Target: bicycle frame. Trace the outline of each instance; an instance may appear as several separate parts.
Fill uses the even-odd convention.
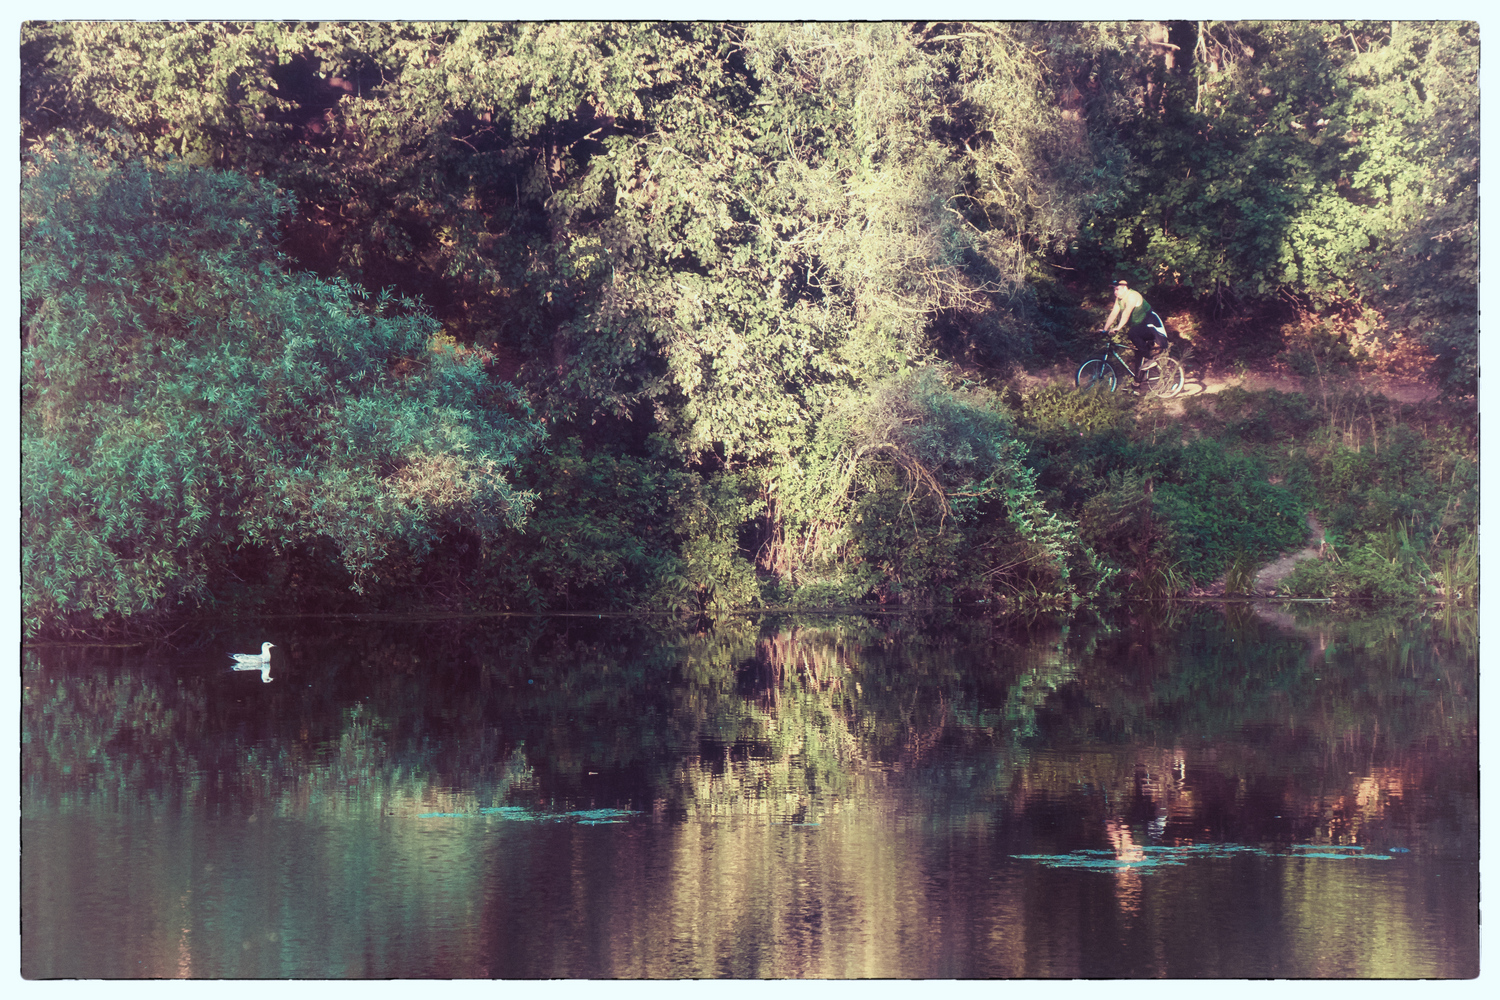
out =
[[[1107,364],[1111,363],[1111,354],[1129,376],[1134,380],[1138,375],[1125,359],[1121,352],[1126,348],[1122,345],[1111,339],[1106,346],[1102,355],[1098,360]],[[1170,347],[1163,349],[1160,353],[1147,360],[1154,360],[1158,357],[1167,357]]]
[[[1111,339],[1106,346],[1103,353],[1097,360],[1107,364],[1118,362],[1121,368],[1133,379],[1137,378],[1138,374],[1125,359],[1122,353],[1127,347]],[[1147,360],[1152,363],[1170,356],[1170,346],[1167,346]]]

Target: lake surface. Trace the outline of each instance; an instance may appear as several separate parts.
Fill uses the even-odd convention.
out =
[[[624,619],[285,619],[250,621],[149,646],[36,646],[22,652],[22,973],[28,977],[940,978],[997,977],[1473,977],[1479,972],[1477,620],[1329,620],[1327,609],[1233,605],[1139,608],[1111,619],[1085,614],[1011,622],[858,617],[747,618],[695,634]],[[252,652],[273,641],[272,682],[229,668],[228,652]]]

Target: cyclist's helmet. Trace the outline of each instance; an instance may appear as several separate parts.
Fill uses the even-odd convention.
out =
[[[1115,287],[1124,286],[1129,287],[1129,281],[1124,278],[1118,278],[1114,283]]]

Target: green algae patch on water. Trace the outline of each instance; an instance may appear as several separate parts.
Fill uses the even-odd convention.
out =
[[[526,807],[512,806],[501,806],[497,807],[482,807],[479,811],[480,815],[502,819],[518,821],[533,821],[544,818]]]
[[[1081,849],[1063,854],[1023,854],[1011,855],[1013,859],[1037,861],[1048,867],[1105,870],[1145,869],[1184,865],[1192,858],[1225,858],[1238,855],[1249,855],[1267,857],[1345,860],[1392,860],[1391,854],[1382,853],[1364,853],[1366,848],[1316,845],[1293,845],[1290,850],[1278,851],[1249,845],[1233,844],[1196,844],[1177,846],[1144,846],[1125,857],[1110,849]]]
[[[514,806],[483,807],[474,812],[435,812],[418,814],[418,819],[451,818],[476,819],[481,818],[498,819],[510,821],[574,821],[582,825],[594,825],[626,822],[631,817],[640,814],[629,810],[609,809],[578,810],[556,813],[540,813],[524,807]]]

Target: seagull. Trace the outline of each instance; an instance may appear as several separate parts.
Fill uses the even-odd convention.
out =
[[[265,683],[271,682],[270,667],[271,656],[270,652],[274,644],[263,641],[261,654],[229,654],[235,662],[231,669],[237,671],[259,670],[262,675],[261,679]]]

